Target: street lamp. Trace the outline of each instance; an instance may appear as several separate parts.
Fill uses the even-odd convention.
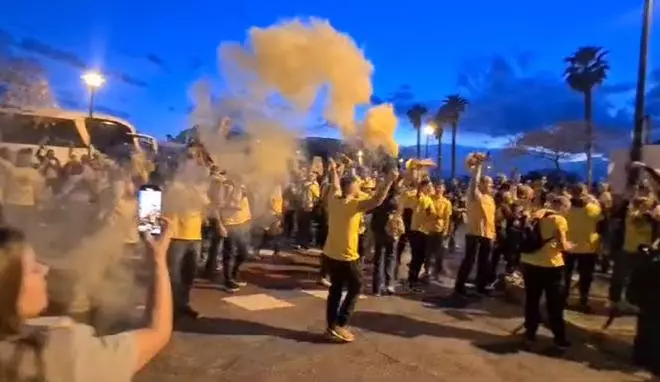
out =
[[[81,78],[87,86],[89,90],[89,117],[91,118],[93,117],[94,99],[96,91],[104,84],[106,80],[102,74],[94,71],[90,71],[83,74]]]
[[[429,141],[430,137],[434,134],[435,130],[434,126],[430,124],[428,124],[424,126],[424,134],[426,135],[425,150],[425,158],[428,158],[429,154],[428,152],[429,146]]]
[[[642,27],[640,42],[640,49],[637,84],[635,103],[633,137],[630,154],[630,161],[641,161],[642,157],[643,137],[644,133],[646,78],[647,72],[648,50],[649,43],[650,25],[652,17],[653,4],[653,0],[644,0]],[[639,178],[639,169],[633,167],[628,173],[627,185],[630,189],[636,184]]]

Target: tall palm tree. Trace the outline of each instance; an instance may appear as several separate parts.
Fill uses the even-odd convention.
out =
[[[415,104],[407,111],[407,115],[411,123],[415,129],[417,134],[417,138],[416,153],[417,158],[421,158],[421,138],[422,120],[424,116],[428,111],[426,107],[420,104]]]
[[[442,140],[445,126],[448,122],[447,113],[447,109],[443,104],[436,112],[433,118],[434,134],[437,139],[438,143],[437,152],[437,165],[439,170],[439,174],[441,178],[443,173],[442,168]]]
[[[570,88],[583,94],[584,98],[584,105],[585,121],[587,140],[585,150],[587,158],[587,179],[589,185],[593,180],[593,137],[594,135],[592,117],[593,100],[592,96],[594,87],[603,83],[607,77],[607,73],[610,67],[606,59],[608,52],[601,47],[593,46],[580,47],[572,56],[563,59],[567,65],[564,73],[564,77],[566,82]]]
[[[443,108],[445,108],[446,121],[451,127],[451,177],[454,178],[456,174],[456,143],[457,131],[461,116],[465,112],[468,102],[465,98],[457,94],[453,94],[446,97],[443,103]]]

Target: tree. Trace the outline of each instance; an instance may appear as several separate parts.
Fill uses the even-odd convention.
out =
[[[530,131],[523,134],[512,140],[505,152],[510,157],[514,158],[525,156],[551,161],[556,170],[560,170],[560,162],[569,159],[576,154],[583,152],[584,144],[582,137],[576,137],[572,128],[568,128],[569,125],[558,125],[542,129]]]
[[[562,161],[573,158],[576,154],[580,154],[584,153],[584,147],[590,139],[597,150],[606,151],[608,143],[623,139],[620,133],[609,130],[600,130],[595,136],[589,137],[582,121],[576,122],[565,122],[541,129],[531,131],[524,133],[511,141],[504,153],[508,156],[514,158],[525,156],[551,161],[553,163],[555,170],[560,170]]]
[[[457,94],[453,94],[446,97],[443,103],[443,107],[445,110],[446,121],[452,127],[451,138],[451,177],[454,178],[456,174],[456,141],[458,125],[462,116],[466,109],[468,102],[465,98]]]
[[[438,141],[437,152],[437,164],[439,171],[440,178],[442,175],[442,140],[445,126],[448,122],[447,107],[443,105],[436,112],[433,119],[434,128],[434,134]]]
[[[564,73],[564,77],[566,82],[570,88],[583,94],[584,98],[584,115],[587,139],[584,149],[587,157],[587,180],[590,185],[593,180],[593,143],[594,133],[592,117],[593,103],[593,90],[597,85],[601,85],[605,80],[610,67],[605,56],[609,53],[601,47],[593,46],[580,47],[572,56],[563,59],[567,65]]]
[[[421,158],[421,137],[422,121],[423,117],[427,114],[428,110],[426,107],[420,104],[415,104],[407,111],[407,115],[412,125],[415,129],[417,134],[417,138],[416,153],[417,158]]]
[[[14,56],[8,49],[0,49],[0,105],[22,108],[41,108],[56,107],[55,98],[51,90],[45,71],[38,61],[31,59]]]

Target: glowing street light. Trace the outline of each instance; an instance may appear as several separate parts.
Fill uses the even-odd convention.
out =
[[[92,118],[93,116],[93,110],[94,106],[95,94],[98,89],[103,86],[106,81],[105,77],[101,73],[94,71],[90,71],[83,74],[81,78],[87,86],[89,90],[89,117]]]
[[[425,152],[425,158],[428,158],[429,155],[428,151],[429,147],[429,140],[432,135],[434,135],[435,131],[435,127],[432,124],[428,124],[424,126],[424,134],[426,135]]]

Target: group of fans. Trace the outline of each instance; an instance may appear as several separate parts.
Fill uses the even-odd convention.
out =
[[[632,273],[648,260],[659,234],[660,208],[648,180],[627,195],[613,196],[605,183],[596,188],[581,184],[547,184],[546,180],[524,181],[517,176],[491,178],[484,174],[487,156],[476,152],[465,159],[470,175],[469,183],[433,181],[425,161],[411,160],[401,169],[389,162],[370,169],[344,155],[322,167],[296,163],[286,184],[249,185],[241,175],[222,170],[199,145],[191,145],[175,170],[148,166],[137,158],[118,165],[87,156],[60,163],[51,152],[22,150],[15,154],[0,150],[1,199],[5,220],[30,232],[43,218],[45,206],[65,208],[78,220],[86,213],[89,221],[110,221],[126,226],[126,248],[132,253],[139,242],[135,221],[137,213],[136,188],[145,183],[159,183],[164,192],[164,211],[170,241],[165,258],[171,284],[174,320],[197,317],[198,313],[190,306],[190,291],[198,271],[199,259],[204,258],[203,271],[206,277],[217,281],[216,272],[222,271],[221,283],[227,292],[237,292],[245,283],[241,278],[241,266],[254,254],[271,245],[275,257],[289,240],[302,250],[315,246],[322,248],[318,282],[329,287],[326,336],[341,343],[355,340],[347,325],[359,295],[363,292],[362,275],[365,259],[374,261],[371,294],[420,293],[432,282],[443,282],[450,273],[445,260],[447,252],[457,252],[459,227],[465,230],[463,258],[455,277],[454,296],[467,299],[474,293],[488,297],[499,282],[517,280],[521,274],[525,289],[525,341],[531,346],[541,323],[540,304],[543,295],[556,348],[568,348],[563,312],[571,290],[573,272],[578,271],[579,309],[590,314],[590,291],[596,268],[612,273],[609,298],[613,310],[631,310],[622,297]],[[629,287],[628,299],[640,309],[640,324],[651,334],[638,335],[636,359],[649,368],[658,367],[658,342],[659,302],[642,291],[655,286],[646,280]],[[400,284],[397,272],[407,245],[412,253],[407,276]],[[465,287],[476,261],[475,292]],[[660,178],[649,168],[648,175]]]

